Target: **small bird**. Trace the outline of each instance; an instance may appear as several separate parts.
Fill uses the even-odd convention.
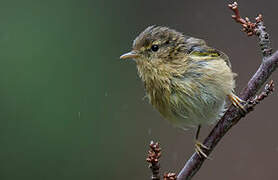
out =
[[[184,129],[197,127],[195,139],[195,151],[201,156],[208,157],[203,151],[203,149],[209,149],[198,140],[199,133],[202,125],[208,125],[217,122],[223,114],[225,110],[225,102],[227,98],[231,101],[233,105],[239,108],[244,112],[245,110],[243,104],[245,102],[234,94],[235,82],[234,78],[236,74],[232,72],[229,57],[222,52],[208,46],[204,40],[188,36],[167,27],[155,26],[150,26],[140,33],[133,43],[132,51],[131,51],[120,56],[120,59],[134,59],[137,65],[138,73],[144,84],[147,96],[150,102],[160,113],[164,118],[170,121],[173,125]]]

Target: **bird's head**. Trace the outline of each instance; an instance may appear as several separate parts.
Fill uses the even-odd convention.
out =
[[[186,49],[186,41],[189,37],[184,36],[183,34],[176,31],[172,29],[166,27],[156,26],[149,26],[142,32],[139,35],[134,41],[132,51],[124,54],[119,58],[124,59],[133,59],[137,62],[153,62],[160,61],[165,62],[173,60],[178,58],[183,55]]]

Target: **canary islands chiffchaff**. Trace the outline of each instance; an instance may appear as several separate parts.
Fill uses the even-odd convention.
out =
[[[144,83],[147,96],[151,104],[160,112],[163,117],[171,122],[175,126],[183,128],[194,127],[198,127],[196,138],[195,150],[200,155],[207,157],[201,148],[208,148],[197,141],[201,125],[215,123],[222,115],[225,110],[225,101],[227,96],[235,106],[244,109],[242,102],[233,92],[235,85],[234,79],[235,75],[231,70],[231,65],[228,57],[222,52],[208,46],[204,40],[184,35],[172,29],[166,27],[154,26],[150,26],[143,31],[134,41],[132,51],[122,55],[120,59],[134,59],[137,65],[138,73]]]

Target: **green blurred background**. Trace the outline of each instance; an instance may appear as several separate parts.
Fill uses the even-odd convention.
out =
[[[143,85],[137,75],[134,61],[119,61],[119,56],[130,49],[133,39],[146,27],[153,24],[169,26],[190,35],[206,39],[209,44],[227,53],[231,58],[234,72],[238,73],[237,84],[237,92],[242,89],[252,74],[260,63],[260,51],[255,37],[248,38],[240,30],[240,26],[232,21],[230,17],[231,12],[226,6],[229,1],[175,0],[154,0],[150,1],[144,0],[131,1],[125,0],[116,1],[86,0],[0,0],[0,180],[25,180],[126,179],[149,179],[150,173],[145,160],[150,140],[160,141],[163,151],[163,156],[161,160],[162,170],[178,172],[193,152],[193,131],[184,132],[171,126],[143,99],[144,95]],[[227,134],[212,154],[213,160],[207,161],[194,179],[210,179],[219,180],[250,179],[257,180],[278,178],[277,169],[278,154],[277,129],[278,125],[276,111],[278,98],[276,93],[266,100]],[[277,1],[269,0],[262,4],[260,0],[239,1],[242,14],[252,18],[260,12],[263,14],[273,41],[273,48],[277,49],[278,38]],[[211,127],[206,127],[201,133],[204,139]],[[276,82],[278,77],[276,72],[273,78]]]

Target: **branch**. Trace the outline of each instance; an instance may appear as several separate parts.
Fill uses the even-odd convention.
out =
[[[254,110],[254,107],[267,97],[268,97],[268,95],[274,91],[274,83],[272,79],[269,84],[266,84],[264,90],[259,96],[255,96],[255,98],[252,98],[254,99],[248,101],[246,105],[245,105],[247,112],[252,112],[250,111]]]
[[[149,168],[150,168],[152,172],[152,176],[151,179],[154,180],[160,180],[159,169],[160,169],[159,160],[160,156],[161,158],[161,148],[160,148],[158,143],[153,143],[155,142],[151,141],[149,147],[150,145],[150,150],[148,152],[148,156],[146,160],[149,164]]]
[[[174,173],[166,173],[164,176],[164,180],[176,180],[177,178],[176,174]]]
[[[228,7],[234,12],[234,16],[233,14],[232,17],[237,23],[241,24],[243,28],[242,30],[247,33],[248,36],[256,35],[259,37],[260,41],[259,43],[264,57],[270,56],[272,53],[272,49],[270,45],[270,40],[269,35],[266,31],[265,32],[266,28],[263,22],[263,18],[261,14],[259,14],[257,18],[255,20],[256,22],[254,23],[253,24],[247,16],[244,20],[241,16],[240,16],[237,2],[232,3],[234,4],[229,4]]]
[[[262,15],[257,16],[255,23],[250,22],[249,18],[244,19],[240,17],[238,9],[237,3],[229,5],[229,6],[235,14],[231,17],[243,26],[244,30],[248,36],[256,35],[259,39],[259,44],[261,48],[262,54],[262,62],[260,66],[257,71],[249,81],[247,85],[240,94],[241,99],[247,101],[246,107],[247,109],[247,113],[253,110],[254,106],[264,99],[268,94],[274,90],[274,86],[273,82],[265,86],[265,90],[258,96],[254,98],[252,98],[259,90],[277,67],[278,59],[278,50],[272,56],[272,50],[270,44],[269,36],[267,32],[263,22]],[[203,150],[208,155],[212,152],[214,148],[222,138],[229,130],[233,126],[243,117],[242,113],[238,109],[231,105],[224,115],[212,130],[208,136],[204,141],[203,144],[209,148],[209,150]],[[187,162],[184,167],[180,172],[178,176],[178,180],[188,180],[192,178],[198,171],[206,159],[203,157],[201,157],[195,152]]]
[[[150,145],[150,150],[148,152],[148,156],[146,160],[149,164],[149,168],[151,169],[152,173],[151,179],[154,180],[160,180],[159,169],[160,169],[159,158],[160,158],[162,153],[161,154],[161,149],[158,142],[154,143],[155,142],[151,141],[149,147]],[[163,180],[176,180],[177,178],[176,173],[175,173],[169,172],[171,173],[165,173],[163,177]]]

